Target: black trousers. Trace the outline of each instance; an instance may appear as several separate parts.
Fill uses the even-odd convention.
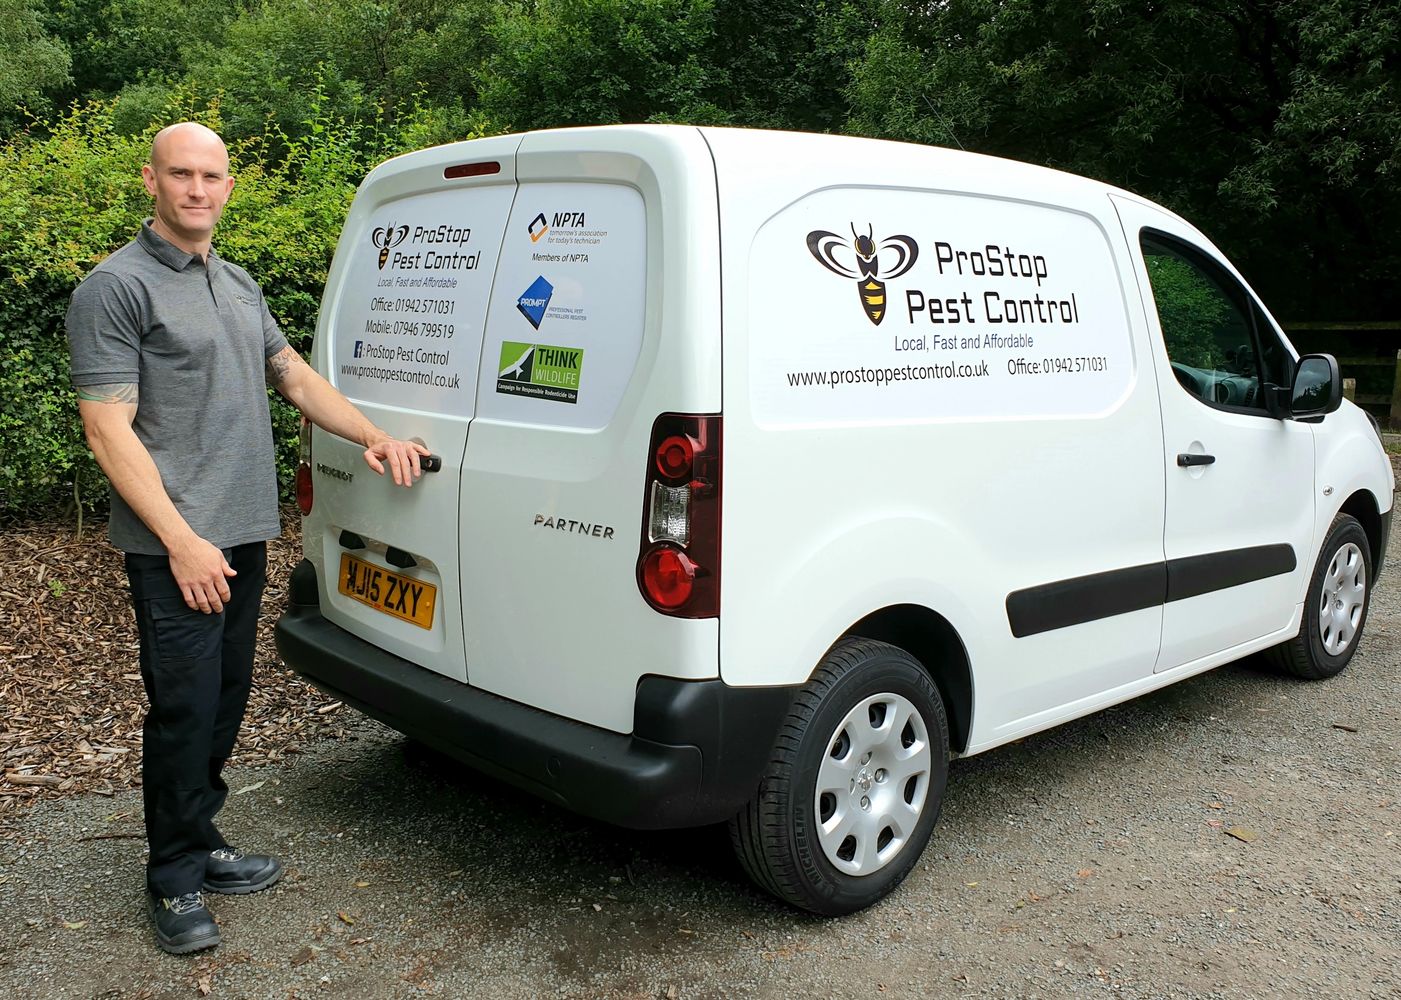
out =
[[[227,580],[232,595],[222,612],[206,614],[185,604],[165,556],[126,554],[126,566],[140,638],[140,668],[149,703],[143,731],[143,793],[146,829],[150,852],[147,870],[148,889],[160,896],[171,897],[201,889],[209,851],[228,846],[212,822],[229,792],[220,774],[235,744],[250,692],[259,608],[266,574],[266,544],[257,542],[222,551],[238,575]]]

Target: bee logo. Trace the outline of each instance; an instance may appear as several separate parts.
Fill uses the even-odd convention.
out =
[[[918,246],[915,240],[905,234],[886,237],[878,245],[873,236],[873,228],[868,224],[868,234],[857,234],[853,223],[851,240],[832,232],[820,230],[810,232],[806,239],[807,247],[818,263],[839,276],[856,280],[863,310],[874,325],[879,325],[886,312],[886,281],[899,277],[909,271],[918,257]]]
[[[389,226],[376,228],[372,234],[372,242],[380,250],[378,258],[378,267],[381,271],[385,267],[391,249],[398,246],[406,238],[409,229],[408,225],[401,226],[396,229],[391,222]]]

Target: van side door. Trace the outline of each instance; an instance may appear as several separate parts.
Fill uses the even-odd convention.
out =
[[[1287,639],[1311,569],[1314,527],[1314,440],[1312,426],[1280,416],[1269,395],[1273,386],[1290,386],[1296,356],[1244,282],[1210,243],[1175,217],[1144,204],[1115,196],[1114,202],[1130,246],[1149,328],[1162,408],[1166,481],[1165,556],[1168,568],[1168,590],[1157,670],[1231,659],[1270,636]]]

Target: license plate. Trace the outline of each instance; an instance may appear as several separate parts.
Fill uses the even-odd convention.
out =
[[[338,588],[340,593],[375,609],[425,629],[431,629],[435,609],[436,589],[434,585],[407,577],[370,564],[346,554],[342,554]]]

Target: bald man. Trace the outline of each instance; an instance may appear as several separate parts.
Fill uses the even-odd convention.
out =
[[[140,639],[141,672],[150,707],[143,728],[143,793],[148,844],[147,886],[157,943],[169,953],[193,952],[219,944],[219,930],[205,905],[203,892],[249,894],[271,886],[282,872],[275,857],[238,850],[226,842],[212,822],[228,793],[220,774],[233,749],[251,685],[259,605],[265,579],[266,541],[279,535],[275,454],[266,391],[270,384],[314,423],[343,438],[361,442],[369,468],[407,488],[419,477],[424,446],[394,439],[374,425],[286,344],[254,279],[211,249],[212,233],[234,186],[225,145],[211,129],[188,121],[167,127],[156,136],[141,177],[155,207],[136,238],[100,263],[75,290],[66,319],[74,384],[88,443],[112,485],[110,539],[124,554]]]

